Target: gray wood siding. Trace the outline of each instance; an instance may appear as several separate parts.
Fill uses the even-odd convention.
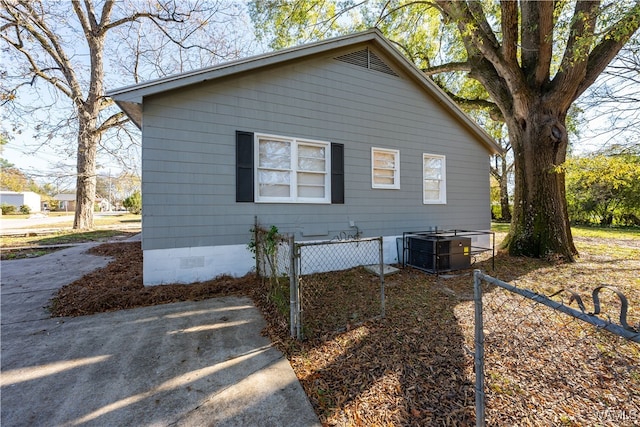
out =
[[[490,226],[488,151],[437,103],[406,77],[395,77],[326,58],[316,58],[221,80],[145,99],[143,127],[143,193],[144,250],[248,243],[255,215],[264,226],[276,225],[283,233],[295,233],[296,238],[327,239],[344,232],[352,233],[348,223],[353,220],[365,236],[394,235],[407,231],[427,229],[431,227],[485,229]],[[345,205],[235,203],[235,130],[314,139],[345,144]],[[422,153],[445,155],[447,172],[447,205],[423,205],[422,200]],[[400,149],[400,190],[371,189],[371,146]]]

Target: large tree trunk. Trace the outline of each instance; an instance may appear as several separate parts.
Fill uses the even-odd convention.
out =
[[[76,209],[74,223],[74,229],[94,229],[94,206],[96,198],[96,160],[98,147],[103,130],[98,129],[98,122],[104,91],[103,85],[104,75],[104,64],[103,60],[105,32],[98,34],[90,32],[87,26],[84,32],[88,42],[91,67],[91,76],[87,96],[84,101],[76,101],[79,127],[78,140],[77,169],[76,200]]]
[[[545,257],[551,255],[559,255],[572,262],[577,254],[571,234],[565,194],[565,179],[562,165],[565,160],[568,139],[565,124],[566,112],[553,111],[552,107],[541,104],[536,104],[525,110],[526,117],[521,119],[511,118],[507,119],[515,160],[515,191],[513,215],[509,234],[505,242],[510,254],[537,257]]]
[[[77,166],[76,201],[76,206],[73,229],[89,230],[94,228],[94,218],[93,213],[96,196],[96,158],[99,135],[95,131],[95,124],[96,120],[89,112],[81,112],[79,115],[79,124]]]

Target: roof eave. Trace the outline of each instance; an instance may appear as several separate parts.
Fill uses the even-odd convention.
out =
[[[475,135],[491,154],[497,154],[503,151],[488,134],[474,121],[459,108],[447,94],[443,91],[386,39],[379,30],[374,28],[363,32],[334,38],[242,59],[219,65],[146,82],[113,90],[107,93],[141,130],[142,123],[142,105],[144,97],[174,89],[252,70],[326,52],[348,46],[369,42],[374,42],[389,55],[418,83],[428,92],[469,130]]]
[[[142,107],[142,103],[122,101],[114,100],[118,106],[141,131],[142,129],[142,113],[143,109]]]

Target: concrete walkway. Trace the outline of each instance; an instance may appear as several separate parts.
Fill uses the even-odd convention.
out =
[[[179,303],[73,318],[49,318],[45,308],[57,289],[90,271],[107,264],[109,260],[84,253],[92,243],[55,252],[44,257],[1,262],[1,426],[205,426],[316,426],[320,424],[288,361],[260,332],[265,325],[264,319],[248,298],[228,297],[196,302]]]

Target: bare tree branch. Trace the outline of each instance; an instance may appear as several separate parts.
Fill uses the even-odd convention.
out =
[[[462,62],[452,62],[444,64],[429,67],[422,70],[425,74],[429,76],[441,73],[451,72],[458,71],[471,71],[471,64],[467,61]]]
[[[100,134],[102,134],[112,128],[122,126],[130,121],[126,115],[122,112],[119,112],[112,115],[102,122],[102,124],[94,131]]]
[[[216,51],[216,44],[199,43],[197,37],[204,37],[209,26],[224,3],[195,0],[134,2],[130,4],[113,0],[77,0],[67,4],[55,4],[40,0],[0,0],[0,41],[16,62],[1,64],[3,77],[0,83],[2,102],[17,118],[29,112],[43,122],[35,129],[40,145],[51,144],[56,136],[68,141],[74,140],[66,134],[73,129],[77,143],[75,153],[77,160],[76,185],[78,201],[74,228],[92,228],[92,201],[95,197],[95,180],[98,154],[103,151],[115,156],[126,147],[111,136],[134,136],[127,132],[119,133],[118,129],[127,123],[124,114],[109,110],[114,102],[105,98],[105,80],[104,67],[107,33],[113,29],[138,30],[147,22],[145,42],[156,36],[162,45],[175,47],[169,57],[181,63],[183,58],[191,59],[191,55],[178,56],[189,50],[200,52],[201,59],[224,56]],[[45,91],[43,99],[50,104],[31,105],[18,101],[19,91],[29,87],[36,93]],[[73,113],[60,119],[63,109],[57,94],[70,99]],[[143,49],[134,49],[135,81],[140,77],[139,59]],[[166,58],[156,57],[156,69],[162,69]],[[82,34],[72,43],[68,43],[69,34]],[[117,53],[125,52],[115,45],[113,49]],[[37,81],[46,81],[48,85],[37,85]]]

